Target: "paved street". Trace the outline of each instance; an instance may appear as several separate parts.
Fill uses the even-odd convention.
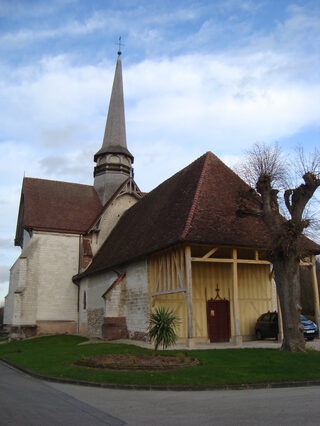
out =
[[[81,425],[119,425],[123,424],[136,425],[184,425],[188,426],[209,425],[300,425],[320,425],[320,387],[311,387],[231,391],[200,391],[196,392],[174,391],[137,391],[105,389],[45,382],[27,376],[0,363],[0,425]]]
[[[174,391],[142,391],[110,390],[95,388],[87,388],[70,385],[51,384],[55,389],[59,389],[80,400],[85,401],[98,409],[105,410],[115,416],[120,417],[130,425],[138,425],[195,426],[204,425],[225,426],[232,425],[236,426],[243,425],[286,425],[295,426],[320,425],[320,387],[225,391],[198,391],[194,392]]]
[[[7,366],[0,361],[0,426],[6,426],[10,425],[19,426],[56,426],[60,425],[99,426],[106,425],[119,426],[125,424],[120,420],[112,417],[104,410],[103,412],[48,385],[44,382],[24,374]]]

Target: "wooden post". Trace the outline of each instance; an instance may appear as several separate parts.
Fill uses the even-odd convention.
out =
[[[232,274],[232,282],[233,304],[233,309],[234,331],[234,335],[232,338],[233,343],[239,346],[242,342],[242,337],[240,333],[240,312],[239,308],[238,289],[238,276],[237,253],[237,249],[233,249],[233,253]]]
[[[316,260],[314,254],[312,257],[312,280],[314,295],[314,307],[315,317],[315,321],[319,329],[320,323],[320,317],[319,298],[319,291],[317,278],[316,271]]]
[[[191,254],[191,250],[190,246],[185,246],[185,260],[186,282],[186,287],[187,293],[186,291],[187,313],[187,318],[188,340],[187,342],[189,347],[194,347],[193,336],[193,317],[192,294],[192,275]]]

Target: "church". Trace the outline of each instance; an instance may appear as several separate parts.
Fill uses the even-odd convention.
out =
[[[249,189],[246,183],[210,151],[205,154],[148,193],[142,193],[134,179],[133,166],[134,158],[127,146],[122,75],[121,52],[118,56],[102,146],[94,156],[94,181],[92,186],[33,178],[23,178],[15,239],[15,245],[21,246],[21,254],[11,268],[9,290],[5,300],[4,323],[12,335],[27,337],[44,334],[67,333],[107,339],[131,338],[137,340],[146,340],[149,314],[157,307],[164,306],[173,310],[179,318],[178,338],[190,347],[202,342],[230,341],[237,344],[254,338],[254,329],[257,318],[264,312],[278,310],[279,305],[268,255],[270,244],[268,232],[261,217],[240,217],[237,213],[240,193]],[[315,271],[315,255],[320,253],[320,247],[306,238],[306,248],[309,254],[303,263]],[[315,273],[312,273],[315,297],[315,311],[319,312],[319,296]]]

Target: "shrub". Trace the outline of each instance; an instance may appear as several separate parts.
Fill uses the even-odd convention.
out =
[[[148,329],[149,340],[154,341],[155,351],[157,351],[159,345],[162,345],[164,349],[171,345],[175,344],[178,337],[176,333],[176,329],[179,323],[179,320],[172,310],[163,307],[155,308],[155,311],[150,314]]]

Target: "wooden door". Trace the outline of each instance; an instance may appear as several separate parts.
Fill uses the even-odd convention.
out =
[[[207,301],[207,314],[208,332],[208,336],[211,342],[224,342],[229,341],[230,337],[230,303],[227,299],[220,300],[216,300],[212,299]]]

